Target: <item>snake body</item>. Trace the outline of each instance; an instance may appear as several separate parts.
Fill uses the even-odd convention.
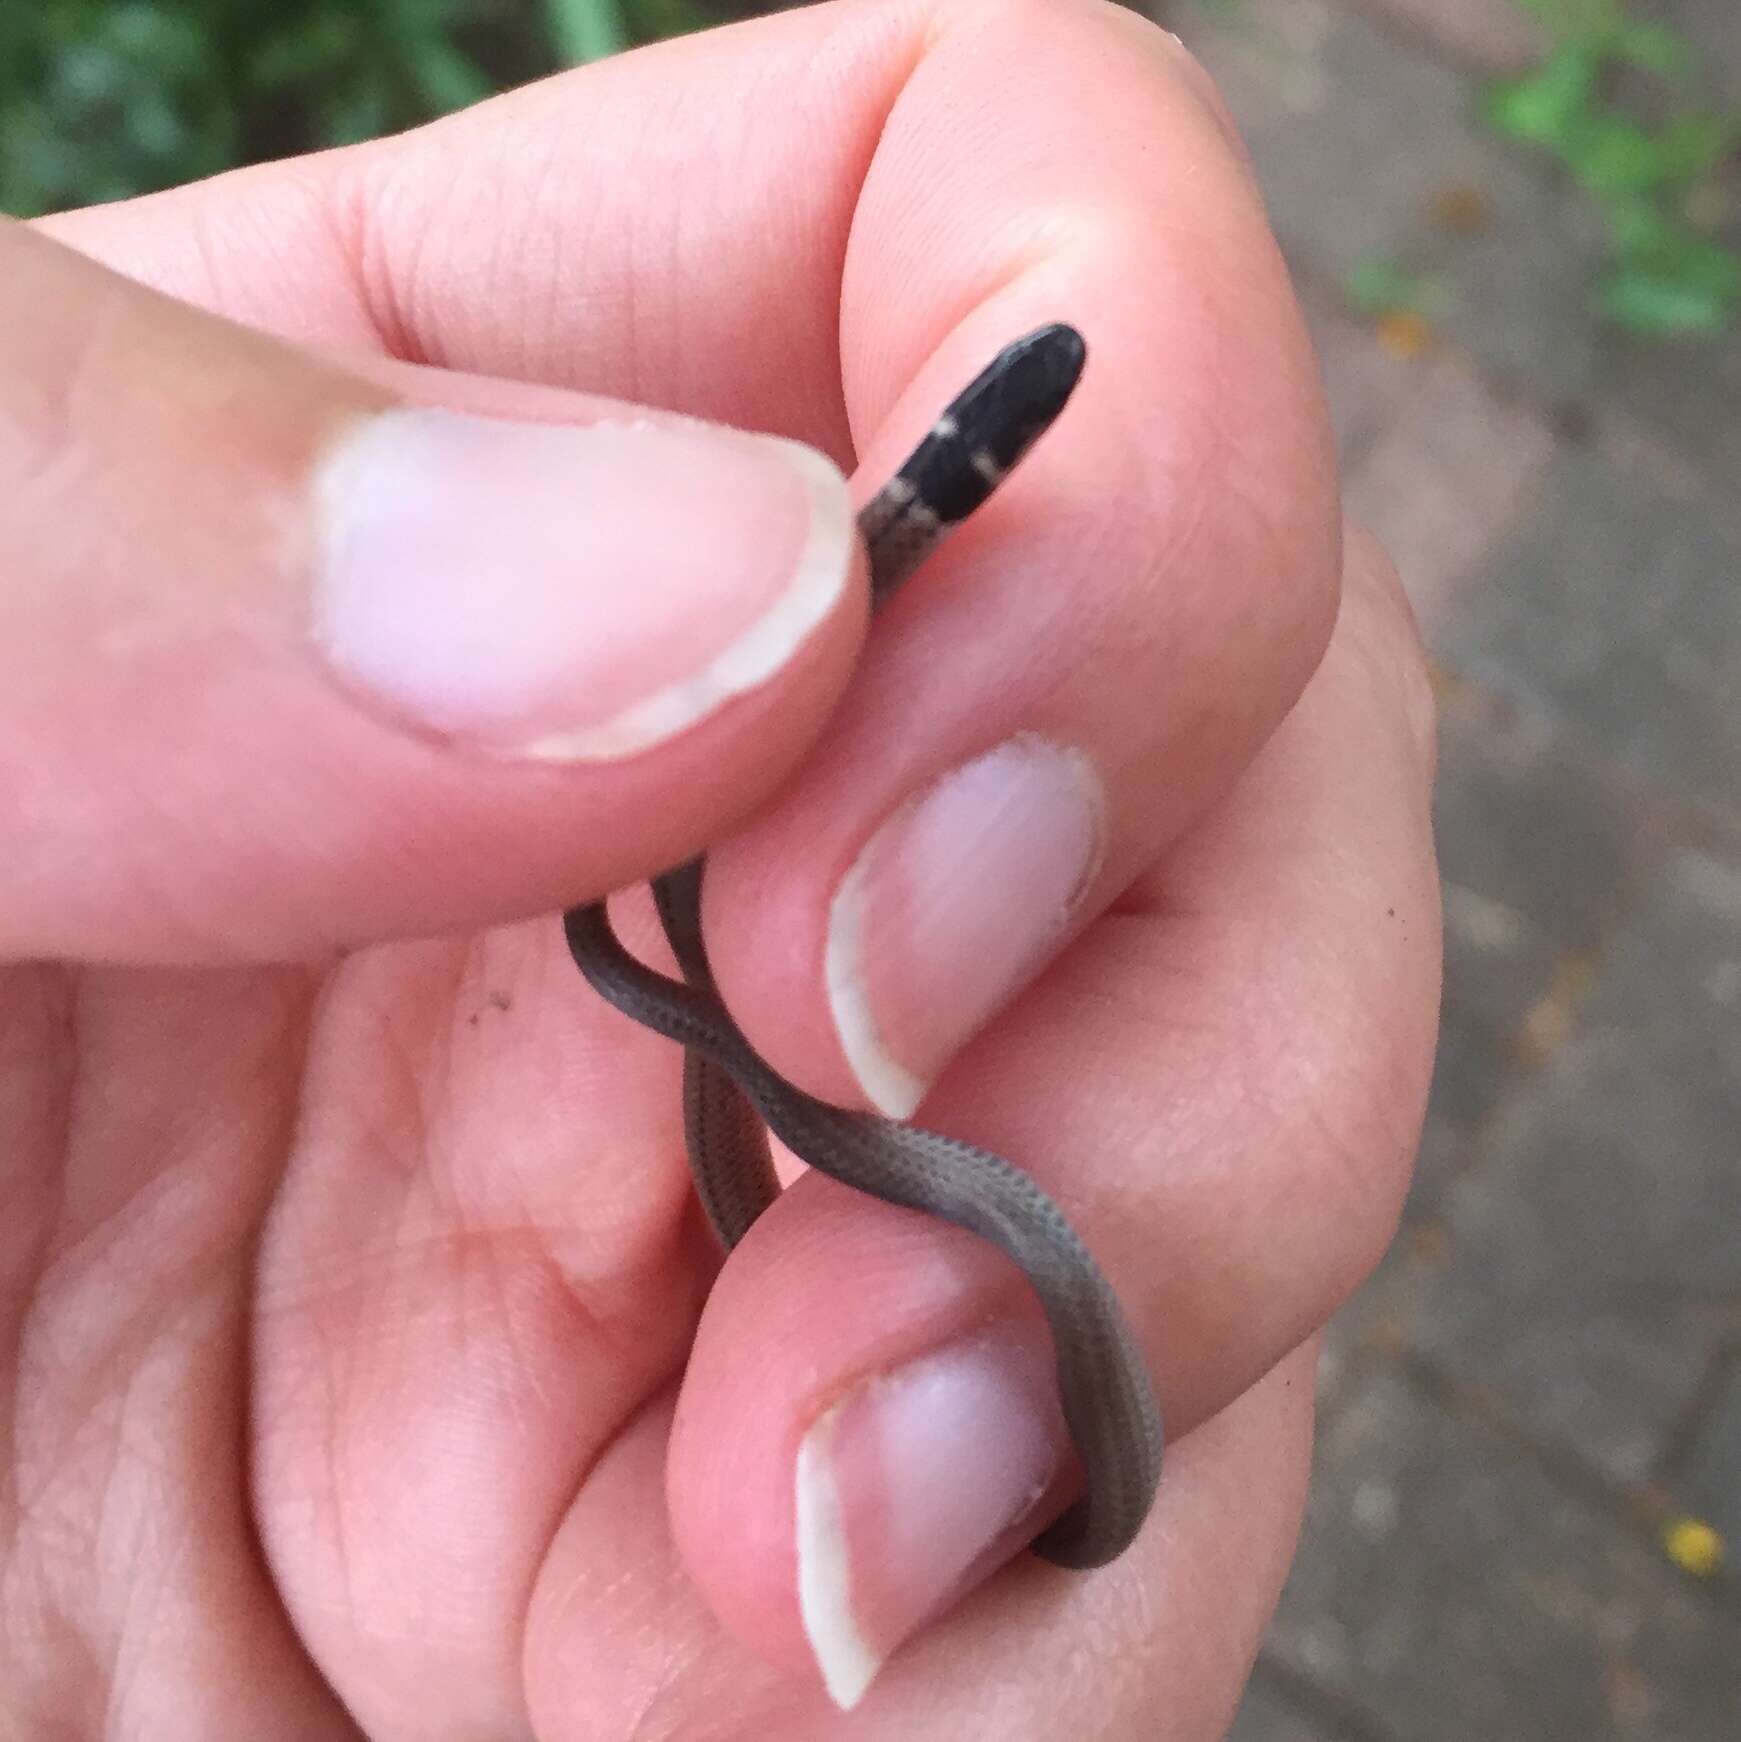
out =
[[[686,1140],[699,1198],[722,1244],[732,1248],[779,1192],[766,1135],[769,1130],[808,1165],[879,1199],[940,1217],[990,1241],[1020,1266],[1040,1300],[1051,1330],[1064,1415],[1083,1468],[1085,1495],[1036,1539],[1035,1552],[1064,1567],[1091,1568],[1112,1561],[1131,1543],[1152,1505],[1162,1463],[1162,1421],[1146,1366],[1105,1275],[1055,1203],[1025,1174],[994,1154],[961,1141],[816,1100],[783,1079],[755,1053],[723,1006],[709,970],[700,924],[701,859],[653,881],[660,919],[684,978],[679,982],[642,965],[616,940],[602,902],[573,908],[563,921],[570,951],[589,984],[616,1008],[685,1048],[684,1095]],[[858,521],[869,553],[873,601],[885,600],[951,530],[984,501],[1062,410],[1083,370],[1085,347],[1073,328],[1056,324],[1013,343],[950,405],[900,470],[863,510]]]

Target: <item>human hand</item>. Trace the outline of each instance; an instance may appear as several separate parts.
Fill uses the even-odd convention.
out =
[[[1197,72],[1169,38],[1088,0],[882,1],[808,10],[601,65],[392,141],[0,234],[0,771],[11,850],[0,867],[0,1280],[8,1338],[0,1718],[24,1734],[421,1738],[783,1735],[1212,1737],[1226,1721],[1290,1557],[1309,1452],[1312,1336],[1389,1237],[1419,1122],[1436,1008],[1437,911],[1427,810],[1432,717],[1411,623],[1384,560],[1359,536],[1342,550],[1328,437],[1307,346],[1246,168]],[[1154,1517],[1113,1568],[1075,1576],[1018,1552],[1072,1491],[1041,1325],[1019,1275],[969,1237],[805,1176],[718,1272],[683,1166],[674,1050],[598,1004],[569,965],[552,910],[642,878],[708,846],[707,933],[726,1001],[770,1063],[831,1100],[905,1106],[1026,1166],[1061,1200],[1111,1276],[1147,1348],[1174,1440]],[[863,581],[839,484],[817,462],[622,408],[647,403],[808,441],[877,486],[939,406],[1010,336],[1057,318],[1088,335],[1090,370],[1071,410],[1021,473],[865,633]],[[828,1705],[798,1602],[795,1469],[811,1434],[845,1514],[853,1614],[810,1615],[839,1692],[906,1640],[851,1718]],[[646,901],[622,920],[651,949]]]

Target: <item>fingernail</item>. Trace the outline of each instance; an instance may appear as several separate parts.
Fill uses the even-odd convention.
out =
[[[1067,1440],[1044,1353],[1008,1336],[955,1345],[855,1388],[817,1420],[800,1445],[796,1477],[798,1592],[803,1625],[829,1695],[843,1711],[856,1705],[891,1652],[920,1625],[992,1570],[996,1552],[1013,1553],[1023,1539],[1017,1533],[1051,1487],[1066,1456]]]
[[[846,1057],[869,1101],[890,1118],[908,1118],[948,1060],[1040,965],[1062,936],[1102,861],[1105,801],[1095,770],[1080,751],[1024,734],[947,773],[891,817],[869,841],[842,881],[831,906],[825,964],[831,1010]]]
[[[800,445],[679,420],[647,418],[582,426],[527,424],[414,407],[378,414],[352,429],[322,464],[316,480],[314,636],[342,678],[412,723],[495,754],[553,761],[623,758],[676,735],[784,666],[836,603],[850,574],[854,534],[845,482],[825,457]]]

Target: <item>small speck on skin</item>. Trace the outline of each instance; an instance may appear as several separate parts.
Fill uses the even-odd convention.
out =
[[[511,1010],[513,1001],[511,995],[498,991],[489,994],[487,1000],[488,1007],[498,1012],[506,1012]],[[467,1018],[468,1027],[478,1027],[482,1014],[482,1009],[473,1011]]]

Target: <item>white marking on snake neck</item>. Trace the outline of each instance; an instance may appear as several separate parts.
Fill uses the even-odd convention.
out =
[[[1005,471],[990,451],[982,448],[974,451],[970,456],[970,463],[978,475],[989,485],[994,487],[999,484],[1005,475]]]

